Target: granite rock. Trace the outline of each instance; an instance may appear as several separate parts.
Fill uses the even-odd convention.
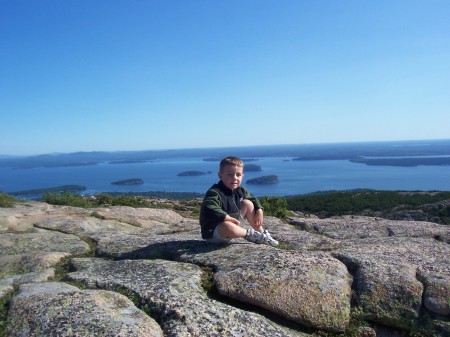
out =
[[[26,284],[21,286],[18,292],[11,301],[9,312],[10,319],[6,328],[7,335],[11,337],[20,336],[109,336],[162,337],[163,333],[159,325],[145,313],[136,307],[130,299],[116,292],[100,290],[81,290],[74,286],[57,282]]]
[[[38,202],[23,202],[10,209],[0,208],[0,298],[11,298],[7,321],[7,332],[12,336],[26,335],[45,336],[91,335],[153,336],[315,336],[320,335],[391,336],[413,334],[420,336],[450,336],[450,227],[429,222],[387,220],[382,218],[349,216],[321,219],[297,215],[283,221],[272,217],[265,217],[264,224],[281,244],[278,248],[253,244],[239,238],[224,246],[201,240],[198,220],[184,217],[170,209],[115,207],[91,209],[50,205]]]
[[[210,298],[202,286],[202,281],[206,276],[204,271],[196,265],[157,259],[153,260],[131,260],[111,261],[95,258],[88,259],[74,259],[71,264],[74,271],[68,275],[69,279],[84,283],[88,287],[114,290],[120,288],[133,293],[139,300],[157,319],[160,323],[166,336],[301,336],[301,334],[287,329],[272,322],[263,316],[243,310]]]

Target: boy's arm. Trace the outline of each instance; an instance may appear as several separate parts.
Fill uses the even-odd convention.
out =
[[[245,188],[244,187],[245,196],[244,194],[244,199],[247,199],[253,203],[255,207],[255,211],[260,209],[263,210],[263,208],[259,200],[259,199],[254,196]]]
[[[204,212],[206,217],[210,223],[219,223],[224,222],[228,215],[221,207],[221,199],[218,193],[213,190],[207,191],[207,193],[203,201],[202,206]]]
[[[257,209],[255,209],[254,220],[254,224],[257,226],[261,226],[263,222],[263,209],[261,208]]]
[[[263,208],[259,200],[259,199],[254,196],[245,188],[244,187],[245,194],[244,198],[247,199],[253,203],[254,207],[254,221],[253,225],[260,226],[262,226],[263,222]]]

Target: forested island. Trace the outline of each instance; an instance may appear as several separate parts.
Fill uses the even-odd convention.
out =
[[[108,163],[110,164],[136,164],[145,163],[148,161],[144,160],[118,160],[116,161],[112,161]]]
[[[278,176],[274,175],[266,175],[268,176],[255,177],[257,178],[250,179],[246,181],[249,184],[261,185],[276,184],[279,182]]]
[[[132,185],[140,185],[144,183],[143,179],[139,178],[130,178],[132,179],[127,179],[123,180],[115,181],[110,184],[115,185],[127,185],[125,186]]]
[[[206,175],[206,173],[205,172],[197,171],[183,171],[185,172],[178,173],[177,176],[197,176]]]
[[[244,171],[249,172],[258,172],[262,171],[262,169],[260,165],[254,164],[245,164],[244,167]]]

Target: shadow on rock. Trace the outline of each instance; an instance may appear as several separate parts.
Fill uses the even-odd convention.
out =
[[[179,260],[181,256],[186,254],[189,255],[203,254],[222,249],[230,245],[228,244],[224,244],[210,243],[203,240],[186,240],[184,241],[177,240],[173,241],[168,241],[149,244],[145,247],[140,248],[121,254],[117,259],[123,260],[124,259],[156,259],[175,260]]]

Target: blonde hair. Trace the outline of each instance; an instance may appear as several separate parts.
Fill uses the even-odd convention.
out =
[[[240,158],[232,156],[229,156],[221,160],[220,165],[220,171],[222,172],[225,168],[227,166],[231,166],[244,167],[244,163],[243,162]]]

